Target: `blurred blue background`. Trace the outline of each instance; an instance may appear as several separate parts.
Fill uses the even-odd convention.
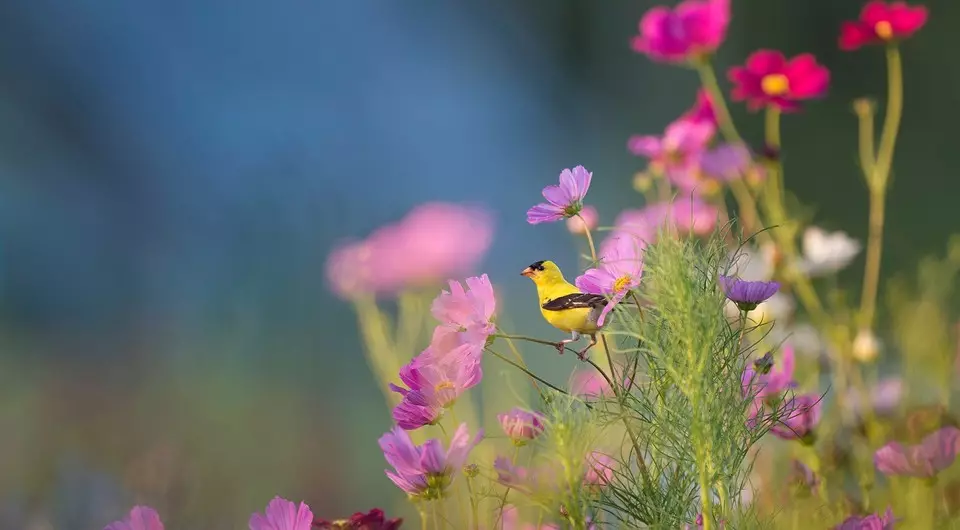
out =
[[[275,494],[309,501],[316,514],[343,515],[375,505],[394,506],[400,495],[384,477],[376,437],[390,426],[389,414],[363,360],[351,309],[327,291],[323,271],[326,254],[342,238],[361,237],[427,199],[471,202],[488,206],[497,216],[497,234],[482,268],[505,293],[499,304],[519,328],[550,333],[528,310],[529,286],[516,273],[531,261],[552,257],[574,268],[574,247],[564,226],[527,226],[523,213],[563,168],[583,164],[595,173],[589,201],[599,206],[604,224],[622,208],[641,204],[630,177],[644,166],[624,149],[631,133],[656,133],[693,102],[697,79],[693,71],[657,65],[630,51],[628,41],[650,1],[531,0],[526,2],[333,2],[224,0],[155,2],[14,0],[0,4],[0,308],[0,528],[98,528],[138,501],[158,506],[171,528],[236,528]],[[829,99],[785,120],[787,183],[824,224],[864,238],[867,201],[855,162],[856,124],[849,102],[859,96],[883,97],[883,56],[875,49],[849,55],[835,48],[839,21],[857,16],[860,2],[734,0],[734,23],[717,64],[724,70],[761,46],[816,54],[835,74]],[[960,228],[956,212],[960,70],[954,58],[960,3],[932,0],[929,26],[906,46],[906,108],[890,206],[885,273],[911,269],[920,255],[943,251],[942,239]],[[735,108],[746,137],[759,141],[760,120]]]

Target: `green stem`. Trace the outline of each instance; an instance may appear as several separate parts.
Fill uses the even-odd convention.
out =
[[[466,480],[471,509],[472,525],[473,530],[479,530],[479,519],[478,500],[477,500],[472,487],[472,478],[467,477]]]
[[[701,83],[711,97],[711,101],[716,115],[718,123],[724,135],[730,142],[742,144],[743,140],[736,129],[714,71],[712,64],[705,60],[697,64],[697,69],[701,79]]]
[[[494,351],[489,348],[485,350],[499,359],[515,367],[525,373],[525,374],[546,386],[564,395],[569,395],[566,391],[552,384],[536,375],[526,368],[515,362]]]
[[[421,530],[428,530],[428,520],[429,518],[426,511],[422,506],[422,502],[417,503],[417,509],[420,516],[421,526]]]
[[[576,213],[577,217],[580,219],[583,224],[584,232],[590,249],[592,262],[591,262],[594,266],[598,263],[597,259],[597,255],[595,247],[590,228],[587,224],[586,220],[582,217],[580,213]]]
[[[494,529],[499,528],[507,498],[511,488],[509,485],[505,485],[505,490],[503,495],[500,500],[500,504],[496,521],[495,520]],[[515,446],[514,454],[511,459],[511,467],[516,467],[516,461],[519,456],[520,446]]]
[[[534,338],[525,336],[515,335],[511,335],[500,333],[492,334],[491,337],[517,340],[521,340],[534,343],[552,346],[556,348],[558,344],[557,342]],[[567,347],[565,349],[573,352],[577,351],[571,348]]]

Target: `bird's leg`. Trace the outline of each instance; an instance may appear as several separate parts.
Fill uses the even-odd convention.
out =
[[[581,350],[577,352],[578,358],[582,361],[586,361],[586,352],[588,351],[597,344],[597,340],[596,335],[590,335],[591,341],[588,345]]]
[[[564,353],[566,345],[570,343],[578,341],[581,337],[579,333],[573,330],[571,338],[560,341],[556,343],[556,346],[559,354],[561,355]]]

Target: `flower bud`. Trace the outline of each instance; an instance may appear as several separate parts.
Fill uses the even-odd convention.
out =
[[[653,180],[651,176],[648,172],[639,172],[634,175],[633,184],[634,189],[640,193],[645,193],[651,190],[653,186]]]
[[[499,414],[498,419],[505,434],[518,446],[524,445],[529,441],[535,438],[544,431],[544,427],[543,420],[540,414],[519,408],[515,408],[507,413]]]
[[[479,473],[479,468],[477,464],[469,464],[464,466],[462,470],[465,476],[469,478],[475,478]]]
[[[878,339],[871,329],[867,328],[861,328],[853,341],[852,350],[853,357],[858,361],[862,363],[872,362],[878,355],[880,347]]]

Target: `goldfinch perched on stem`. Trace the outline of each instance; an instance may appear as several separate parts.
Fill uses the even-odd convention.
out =
[[[572,334],[571,338],[557,342],[556,346],[560,354],[563,354],[566,345],[579,340],[582,334],[590,336],[592,342],[576,353],[581,360],[585,360],[585,353],[597,343],[596,334],[600,328],[597,323],[599,317],[608,300],[604,295],[583,293],[575,286],[565,280],[559,267],[553,261],[539,261],[532,264],[522,271],[521,275],[529,277],[536,285],[542,315],[548,323],[561,330]]]

